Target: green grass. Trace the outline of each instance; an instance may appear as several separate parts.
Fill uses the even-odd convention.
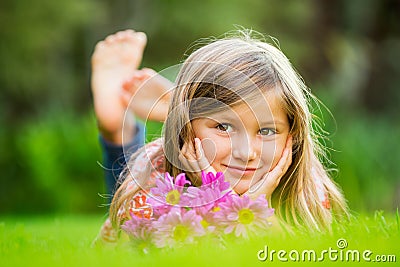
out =
[[[265,266],[273,264],[289,265],[278,260],[276,253],[272,262],[269,257],[265,262],[257,260],[257,252],[268,246],[268,250],[284,250],[288,253],[293,250],[301,251],[312,248],[318,255],[325,249],[338,249],[336,241],[340,238],[346,239],[348,246],[342,251],[357,250],[361,253],[365,250],[372,250],[371,258],[377,255],[395,255],[398,263],[400,259],[399,247],[400,241],[400,235],[399,214],[384,214],[380,212],[368,215],[359,215],[353,222],[346,225],[337,225],[333,234],[299,234],[295,236],[286,236],[281,232],[275,232],[272,227],[268,236],[261,238],[255,238],[250,241],[231,240],[222,248],[212,241],[205,241],[196,246],[189,246],[182,249],[153,251],[148,254],[144,254],[130,247],[128,243],[122,243],[115,247],[100,247],[92,248],[91,243],[97,233],[103,219],[101,215],[88,215],[84,216],[74,215],[22,217],[0,217],[0,266],[130,266],[246,266]],[[362,260],[358,263],[342,261],[330,261],[327,254],[323,262],[313,263],[325,266],[359,265],[363,266],[368,264]],[[289,264],[308,266],[310,262],[293,262],[289,259]],[[376,265],[396,266],[397,263],[390,262],[380,263],[375,262]],[[368,265],[374,265],[371,261]]]

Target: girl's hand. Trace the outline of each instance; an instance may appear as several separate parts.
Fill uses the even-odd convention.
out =
[[[185,171],[192,172],[200,174],[201,171],[216,173],[215,169],[213,168],[206,157],[199,138],[195,138],[193,142],[188,142],[184,144],[181,150],[181,155],[180,153],[179,158],[184,167]]]
[[[266,195],[266,199],[270,197],[279,184],[281,179],[287,171],[292,162],[292,138],[293,137],[289,136],[286,143],[286,146],[280,159],[278,163],[272,170],[265,174],[263,178],[252,186],[250,188],[246,193],[250,198],[254,199],[258,197],[259,195],[264,194]]]
[[[201,176],[201,170],[207,173],[211,172],[214,174],[218,173],[211,165],[206,157],[199,138],[195,138],[193,142],[186,143],[182,148],[179,158],[183,165],[186,171],[193,172],[197,173],[200,178]],[[231,186],[230,189],[233,193],[238,194]]]

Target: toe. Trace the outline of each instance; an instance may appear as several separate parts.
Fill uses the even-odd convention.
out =
[[[139,44],[140,43],[141,45],[145,45],[147,41],[147,37],[145,33],[141,32],[137,32],[136,34],[135,32],[135,38]]]
[[[120,31],[115,34],[118,40],[123,41],[128,40],[134,38],[135,38],[135,34],[136,34],[134,30],[129,29],[127,30]]]
[[[105,41],[101,41],[97,43],[95,47],[95,50],[99,50],[103,49],[105,45]]]
[[[108,35],[110,36],[106,37],[105,42],[108,43],[113,43],[115,41],[116,37],[116,35]]]
[[[115,35],[115,39],[119,40],[123,39],[125,35],[124,32],[117,32]]]
[[[135,32],[135,31],[131,29],[126,29],[128,30],[123,31],[124,33],[129,34],[134,34]]]

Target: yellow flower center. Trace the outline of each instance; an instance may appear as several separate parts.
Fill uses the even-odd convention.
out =
[[[222,209],[218,206],[216,206],[212,208],[212,212],[217,212],[221,210]]]
[[[180,224],[175,227],[173,235],[174,239],[178,241],[184,241],[187,237],[189,232],[187,227],[183,225]]]
[[[203,228],[207,228],[209,225],[209,223],[205,220],[204,219],[200,222],[203,227]]]
[[[166,197],[166,201],[168,204],[175,205],[179,203],[180,199],[180,195],[179,191],[175,189],[175,190],[170,191],[167,195]]]
[[[238,216],[239,214],[239,219],[238,219],[240,223],[245,224],[249,224],[254,221],[254,216],[253,212],[249,209],[243,209],[239,211]]]

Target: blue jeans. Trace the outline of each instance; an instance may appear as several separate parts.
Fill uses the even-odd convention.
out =
[[[137,121],[136,128],[136,134],[133,140],[129,143],[123,146],[113,144],[107,141],[101,136],[99,137],[102,150],[103,158],[103,166],[105,170],[105,177],[106,189],[107,195],[112,196],[115,192],[119,185],[117,182],[122,171],[130,157],[134,153],[140,148],[144,145],[145,135],[145,129],[143,124]],[[112,197],[110,197],[111,202]]]

